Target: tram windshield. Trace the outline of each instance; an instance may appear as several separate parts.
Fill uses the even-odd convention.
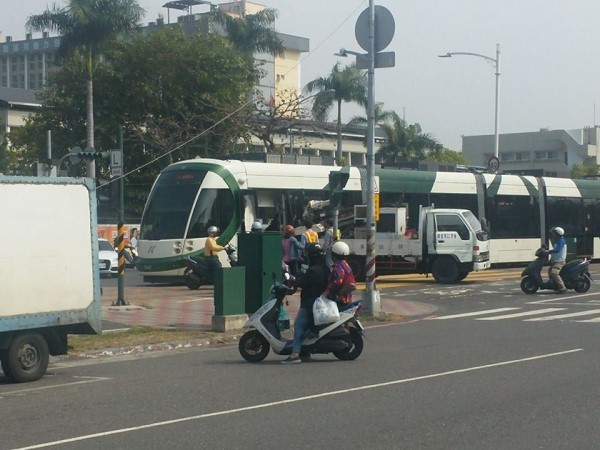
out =
[[[185,237],[188,220],[191,225],[186,236],[192,238],[205,237],[207,228],[212,225],[217,225],[222,231],[230,222],[233,215],[233,194],[227,189],[203,188],[198,196],[198,192],[207,174],[206,171],[192,170],[188,171],[179,171],[165,172],[160,175],[150,195],[142,220],[140,228],[140,240],[181,239]]]

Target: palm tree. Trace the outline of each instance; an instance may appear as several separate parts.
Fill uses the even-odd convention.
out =
[[[81,57],[85,66],[87,125],[87,148],[94,148],[93,78],[103,46],[109,42],[122,35],[138,28],[138,23],[145,12],[138,4],[137,0],[68,0],[67,6],[61,8],[56,5],[39,15],[33,15],[28,18],[27,27],[33,31],[52,30],[62,35],[58,56],[63,58],[72,55],[77,55]],[[95,165],[93,160],[86,164],[87,177],[95,178]]]
[[[374,121],[375,125],[381,125],[388,121],[393,121],[397,115],[397,113],[391,110],[387,111],[383,110],[384,102],[377,102],[374,106]],[[347,123],[350,125],[366,126],[368,122],[368,118],[365,116],[355,116]]]
[[[354,102],[366,107],[367,99],[367,86],[365,77],[356,67],[355,63],[341,68],[339,63],[336,63],[331,72],[327,77],[321,77],[311,81],[306,85],[304,89],[306,93],[316,93],[312,109],[313,114],[316,120],[325,121],[334,104],[337,104],[337,137],[336,160],[338,164],[341,164],[342,154],[342,129],[341,110],[342,102]]]
[[[283,55],[284,49],[282,42],[278,35],[272,27],[277,17],[277,10],[270,8],[266,8],[254,14],[245,15],[244,13],[241,17],[236,17],[226,13],[218,7],[214,7],[211,11],[215,20],[224,27],[228,38],[239,51],[247,55],[252,56],[254,52],[267,53],[275,56],[279,56]]]
[[[425,159],[429,154],[434,153],[439,149],[440,145],[434,137],[427,133],[423,133],[421,126],[417,123],[409,125],[396,114],[391,121],[387,121],[381,125],[386,135],[387,141],[380,148],[378,152],[381,156],[383,161],[390,163],[394,163],[398,159],[405,161],[417,161]]]

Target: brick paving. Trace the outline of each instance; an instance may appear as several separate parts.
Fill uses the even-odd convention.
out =
[[[210,330],[214,311],[213,292],[212,288],[202,288],[198,290],[191,290],[184,286],[158,285],[147,285],[143,286],[125,286],[124,299],[128,306],[123,306],[116,308],[112,306],[117,300],[118,291],[116,287],[103,287],[102,300],[102,317],[104,322],[103,329],[118,328],[127,328],[136,326],[169,327],[188,329]],[[406,318],[429,315],[435,312],[435,307],[423,303],[382,296],[381,301],[383,311],[387,313],[402,316]],[[291,318],[295,317],[299,303],[299,293],[288,297],[288,311]],[[356,291],[354,298],[360,298],[362,291]]]

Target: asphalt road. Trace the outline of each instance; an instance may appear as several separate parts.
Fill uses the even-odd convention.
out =
[[[355,362],[342,362],[328,356],[316,356],[313,362],[290,366],[279,365],[281,357],[272,354],[261,364],[244,363],[235,347],[201,350],[195,349],[54,365],[40,382],[12,386],[0,378],[0,398],[5,412],[2,437],[2,448],[125,448],[132,449],[177,448],[234,449],[324,448],[343,447],[378,449],[417,448],[452,449],[511,448],[596,448],[600,433],[597,425],[600,412],[598,389],[600,345],[600,322],[589,321],[600,317],[600,293],[595,284],[587,295],[523,295],[518,289],[518,281],[502,280],[443,287],[426,285],[390,288],[390,294],[438,304],[439,316],[417,321],[381,324],[366,330],[365,352]]]

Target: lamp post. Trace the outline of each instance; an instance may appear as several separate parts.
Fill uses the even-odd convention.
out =
[[[443,55],[437,55],[440,57],[451,57],[457,55],[473,56],[485,59],[485,60],[494,64],[496,80],[495,87],[495,125],[494,156],[499,159],[499,98],[500,56],[500,46],[497,42],[496,47],[496,58],[491,57],[475,53],[465,52],[449,52]]]

